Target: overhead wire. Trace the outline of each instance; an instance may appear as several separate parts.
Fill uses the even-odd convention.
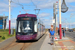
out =
[[[18,2],[19,4],[19,0],[17,0]]]
[[[36,4],[34,4],[35,3],[31,0],[31,1],[33,4],[36,8],[36,9],[34,9],[37,16],[38,16],[40,9],[37,9],[37,8]],[[36,13],[36,10],[38,10],[38,13]]]
[[[12,1],[12,2],[21,6],[24,6],[22,4],[18,3]]]
[[[32,0],[31,1],[34,5],[36,7],[37,9],[37,7]]]
[[[11,2],[16,4],[22,6],[22,10],[24,7],[25,6],[21,4],[20,5],[19,0],[16,0],[19,2],[17,3],[11,0]],[[31,1],[36,8],[37,8],[37,7],[32,0]],[[33,6],[31,5],[24,5],[27,6]],[[41,9],[37,9],[35,10],[39,10]],[[8,1],[9,1],[10,0],[8,0]],[[39,12],[38,11],[38,13],[39,13]],[[37,13],[37,15],[38,15],[38,14]]]

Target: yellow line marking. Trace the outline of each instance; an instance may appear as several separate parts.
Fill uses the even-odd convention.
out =
[[[61,50],[63,49],[58,49]]]
[[[64,48],[63,50],[65,50]]]
[[[73,50],[72,48],[71,50]]]
[[[54,42],[57,44],[58,44],[58,42]]]
[[[65,44],[64,47],[66,47]]]

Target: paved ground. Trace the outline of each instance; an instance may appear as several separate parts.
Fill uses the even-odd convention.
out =
[[[66,37],[61,37],[63,38],[56,41],[55,42],[54,50],[75,50],[75,45],[74,38],[71,37],[75,37],[74,32],[72,32],[72,33],[67,31],[66,33]],[[68,36],[68,37],[67,38],[67,36]]]
[[[40,49],[41,50],[53,50],[54,45],[50,45],[50,43],[49,32],[47,32],[47,35]]]
[[[15,37],[12,37],[8,39],[7,40],[2,42],[1,44],[0,42],[0,50],[74,50],[75,48],[75,42],[71,40],[73,39],[70,38],[71,36],[69,38],[67,37],[64,38],[63,36],[62,39],[59,39],[58,35],[56,35],[56,36],[58,40],[55,40],[54,45],[50,45],[50,43],[49,32],[47,31],[45,35],[37,41],[25,41],[21,42],[23,41],[19,42],[16,42]],[[66,36],[68,34],[69,34],[67,31]],[[73,35],[74,35],[74,34],[73,33]],[[68,35],[68,36],[69,36],[70,35]]]

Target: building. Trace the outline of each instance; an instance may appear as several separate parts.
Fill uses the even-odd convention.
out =
[[[0,29],[6,29],[6,21],[8,17],[9,16],[0,16]]]

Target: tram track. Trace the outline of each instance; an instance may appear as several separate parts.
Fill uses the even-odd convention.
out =
[[[30,47],[33,45],[38,44],[38,41],[33,40],[31,41],[18,41],[14,40],[12,41],[7,45],[6,45],[0,49],[1,50],[24,50]],[[39,41],[41,40],[40,38]],[[32,47],[32,48],[33,48],[34,47]]]
[[[24,50],[26,48],[33,43],[24,43],[20,50]]]
[[[15,41],[14,39],[11,43],[0,49],[1,50],[5,50],[15,42]]]
[[[16,42],[16,40],[13,41],[9,44],[2,48],[0,50],[11,50],[9,49],[15,47],[13,46],[18,46],[20,43],[22,45],[20,49],[18,50],[23,50],[29,46],[29,45],[33,43],[31,42],[26,43],[28,42]]]

